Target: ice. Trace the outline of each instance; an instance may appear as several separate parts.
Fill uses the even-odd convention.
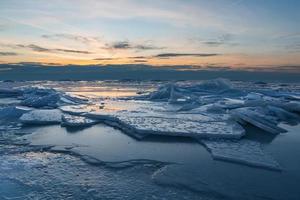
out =
[[[36,108],[40,108],[44,107],[55,108],[57,107],[57,103],[59,100],[59,95],[57,94],[48,94],[50,95],[40,96],[32,96],[25,99],[20,103],[23,105],[28,106]]]
[[[62,120],[61,124],[62,126],[71,127],[81,127],[90,126],[96,124],[97,122],[98,121],[94,120],[79,116],[65,115],[62,116]]]
[[[295,124],[299,123],[300,119],[298,115],[294,113],[292,113],[283,109],[279,107],[273,106],[267,106],[268,110],[269,108],[270,114],[274,115],[281,121],[282,121],[292,124],[297,125]]]
[[[62,119],[62,112],[56,109],[51,109],[53,110],[34,110],[24,114],[21,116],[20,121],[24,124],[31,124],[42,125],[53,124],[57,124],[61,123]]]
[[[200,140],[200,142],[204,144],[212,154],[213,158],[222,160],[244,164],[251,166],[265,168],[275,170],[281,170],[281,168],[277,162],[263,150],[260,143],[258,142],[245,139],[240,140]]]
[[[192,87],[194,90],[199,91],[199,90],[212,91],[216,92],[217,91],[222,91],[230,89],[233,87],[230,81],[226,79],[218,78],[219,79],[215,79],[204,81],[201,83]]]
[[[22,94],[20,90],[13,89],[1,88],[0,91],[0,97],[2,98],[13,97],[17,97],[21,95]]]
[[[25,113],[30,111],[31,110],[25,107],[17,106],[8,106],[10,107],[5,107],[0,109],[0,119],[4,120],[11,119],[17,119],[23,115]]]
[[[22,88],[22,100],[21,104],[27,106],[37,108],[56,108],[63,105],[70,105],[85,104],[89,102],[85,99],[80,98],[70,95],[63,93],[65,92],[60,92],[56,90],[47,88],[32,87]]]
[[[88,99],[81,98],[68,94],[61,93],[60,98],[59,106],[60,105],[66,105],[64,104],[71,105],[86,104],[88,103]]]
[[[230,122],[232,123],[213,121],[215,122],[206,122],[194,121],[185,119],[177,118],[167,118],[148,116],[140,117],[142,116],[118,116],[119,123],[131,130],[137,133],[147,135],[151,134],[158,135],[180,136],[189,137],[214,138],[241,138],[244,134],[244,129],[236,123]]]
[[[232,110],[232,112],[231,112],[234,116],[251,124],[268,132],[275,134],[286,132],[285,130],[277,126],[277,122],[278,124],[277,118],[273,117],[269,115],[262,109],[254,107],[246,107],[244,108],[240,108]]]
[[[204,81],[198,84],[180,84],[170,83],[162,86],[158,88],[158,90],[151,93],[145,96],[146,99],[158,101],[166,101],[170,103],[177,103],[184,104],[193,102],[198,101],[200,96],[212,94],[220,94],[224,96],[230,95],[236,95],[236,93],[240,96],[241,91],[232,88],[230,81],[223,79],[216,79],[212,80]]]
[[[88,112],[92,112],[90,111],[92,110],[85,105],[66,105],[68,106],[63,106],[59,107],[60,110],[65,113],[72,115],[81,115]]]

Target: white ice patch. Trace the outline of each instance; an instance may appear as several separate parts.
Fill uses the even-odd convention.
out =
[[[237,141],[227,140],[200,140],[200,142],[204,144],[212,154],[213,158],[227,161],[234,162],[256,167],[260,167],[275,170],[281,170],[281,169],[278,163],[262,149],[261,144],[257,142],[248,140],[246,139]]]
[[[93,125],[97,123],[97,121],[83,117],[79,116],[63,115],[62,117],[62,121],[61,125],[63,126],[70,127],[82,127],[89,126]]]
[[[62,114],[60,110],[55,109],[53,110],[34,110],[24,114],[21,116],[20,121],[24,124],[35,124],[39,125],[52,124],[57,124],[61,123],[62,118]]]

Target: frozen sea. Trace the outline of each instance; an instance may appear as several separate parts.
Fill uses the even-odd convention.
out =
[[[239,82],[217,79],[208,81],[188,81],[174,82],[152,81],[47,81],[17,82],[0,82],[0,199],[169,199],[199,199],[210,200],[233,199],[253,199],[296,200],[300,199],[299,185],[300,181],[300,84],[267,83],[259,82]]]

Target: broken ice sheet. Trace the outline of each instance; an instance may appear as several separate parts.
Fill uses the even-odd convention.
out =
[[[251,166],[265,168],[275,170],[281,170],[280,165],[269,155],[263,150],[260,143],[258,142],[245,139],[240,140],[198,140],[205,145],[215,159],[223,160],[231,162],[234,162]]]
[[[163,135],[176,136],[195,137],[208,138],[241,138],[244,134],[244,129],[238,124],[234,122],[213,121],[201,122],[177,118],[166,118],[151,116],[143,116],[145,117],[137,116],[129,116],[123,115],[118,117],[118,119],[121,124],[138,133],[145,134]]]

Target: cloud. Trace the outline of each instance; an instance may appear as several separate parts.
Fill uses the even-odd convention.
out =
[[[221,55],[222,54],[212,53],[163,53],[159,54],[150,56],[136,56],[126,57],[108,58],[110,57],[102,58],[96,58],[92,60],[105,61],[117,60],[126,59],[132,59],[134,63],[135,62],[147,62],[148,59],[156,58],[163,59],[168,59],[172,57],[208,57]]]
[[[54,51],[56,51],[70,53],[85,54],[92,54],[92,52],[86,51],[75,50],[69,49],[54,49]]]
[[[0,52],[0,56],[17,56],[18,54],[14,52]]]
[[[86,44],[98,42],[99,42],[102,40],[98,37],[88,37],[79,35],[71,34],[45,34],[41,36],[46,39],[66,39],[75,41],[80,42]]]
[[[42,47],[34,44],[25,45],[23,44],[19,44],[15,45],[9,45],[9,46],[17,48],[22,48],[29,49],[33,51],[40,52],[51,52],[49,53],[58,52],[70,53],[83,54],[92,54],[92,52],[88,51],[77,50],[71,49],[55,48],[54,49]]]
[[[136,59],[138,60],[134,60],[133,62],[138,63],[144,63],[149,62],[147,60],[143,59]]]
[[[278,36],[277,39],[299,39],[300,37],[300,32],[293,32],[295,33],[291,33],[283,34]]]
[[[292,72],[299,73],[300,71],[300,65],[281,65],[275,66],[269,65],[271,66],[252,66],[240,68],[240,70],[257,71],[259,68],[259,71],[267,71],[286,72]]]
[[[297,52],[295,53],[300,52],[300,42],[297,42],[292,44],[286,45],[286,48],[288,51],[293,53],[294,51],[294,53]]]
[[[203,44],[210,47],[218,47],[224,45],[228,45],[233,46],[238,45],[238,43],[234,43],[233,41],[234,39],[234,35],[232,34],[226,33],[221,35],[216,38],[206,40],[200,39],[198,40],[202,43],[200,44]]]
[[[149,57],[143,56],[131,56],[133,57],[128,57],[126,58],[133,59],[145,59]]]
[[[92,60],[102,61],[106,61],[117,60],[121,58],[96,58]]]
[[[38,52],[50,52],[53,50],[46,48],[33,44],[27,45],[19,44],[17,45],[16,46],[16,47],[23,48],[31,49],[32,50]]]
[[[211,53],[161,53],[163,54],[158,54],[152,57],[163,58],[178,57],[185,57],[189,56],[196,57],[206,57],[217,56],[221,54]]]
[[[121,50],[126,50],[130,49],[139,50],[155,50],[164,49],[164,47],[158,47],[151,44],[147,44],[148,42],[143,43],[145,44],[134,44],[128,41],[118,41],[110,44],[106,44],[106,49]]]

